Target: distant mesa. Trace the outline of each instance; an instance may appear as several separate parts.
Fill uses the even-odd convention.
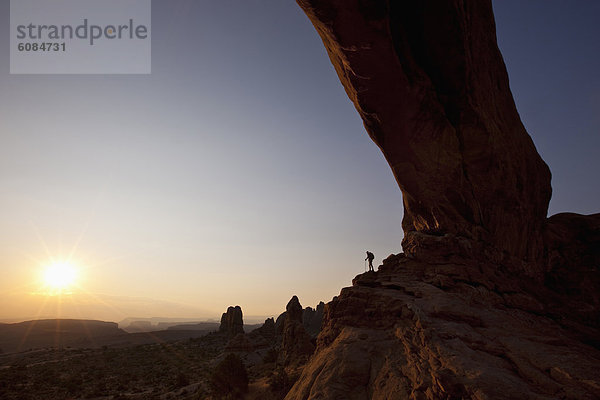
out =
[[[152,325],[151,321],[133,321],[127,327],[123,329],[128,332],[150,332],[154,330],[159,330],[156,328],[157,327]]]
[[[214,322],[200,322],[192,324],[179,324],[171,325],[170,323],[166,330],[175,331],[175,330],[182,331],[216,331],[220,328],[220,323]]]
[[[129,318],[120,322],[119,324],[122,329],[129,333],[157,332],[166,330],[171,331],[202,331],[206,333],[217,331],[221,324],[212,320],[202,321],[186,318],[177,319],[175,318],[156,318],[137,319]]]
[[[0,347],[6,352],[16,352],[30,349],[52,347],[56,348],[65,347],[97,347],[106,337],[117,337],[127,334],[123,330],[119,329],[116,323],[93,320],[61,319],[50,319],[46,320],[35,320],[12,324],[0,324]]]
[[[35,320],[16,323],[0,323],[0,347],[6,353],[18,352],[32,349],[55,348],[96,348],[104,346],[115,347],[125,347],[146,344],[162,343],[201,337],[213,333],[218,332],[230,339],[244,332],[242,309],[238,306],[228,308],[223,315],[221,324],[212,320],[199,322],[188,318],[129,318],[118,323],[124,328],[119,328],[117,323],[92,320],[66,319],[53,319]],[[260,327],[259,323],[245,326],[250,331]],[[271,318],[271,328],[274,332],[274,324]]]
[[[34,320],[11,324],[0,324],[0,346],[6,354],[34,349],[53,348],[96,348],[104,346],[115,347],[125,347],[146,344],[162,343],[201,337],[217,330],[220,324],[213,322],[202,322],[190,325],[171,325],[171,323],[164,323],[170,328],[164,329],[164,325],[152,325],[151,321],[139,321],[133,320],[126,329],[119,329],[116,323],[93,320],[65,319],[48,319],[44,320]]]
[[[140,318],[130,317],[119,322],[119,327],[127,332],[133,333],[138,332],[149,332],[166,330],[170,329],[181,330],[185,330],[182,328],[178,328],[178,326],[188,326],[193,330],[201,329],[203,330],[208,329],[208,325],[204,327],[195,326],[199,324],[212,324],[213,330],[218,329],[220,323],[210,319],[202,321],[197,318],[176,318],[170,317],[168,318],[162,317]]]

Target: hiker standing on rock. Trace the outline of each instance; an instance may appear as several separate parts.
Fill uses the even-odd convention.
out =
[[[364,259],[369,261],[369,272],[374,271],[373,264],[372,265],[374,258],[374,254],[369,251],[366,251],[367,257]]]

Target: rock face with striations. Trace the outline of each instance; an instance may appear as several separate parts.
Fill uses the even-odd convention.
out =
[[[229,306],[226,313],[222,314],[219,330],[219,332],[231,337],[244,333],[243,324],[243,316],[242,311],[240,306]]]
[[[297,0],[319,33],[344,88],[364,121],[366,130],[384,154],[404,195],[404,253],[387,258],[377,272],[360,275],[326,306],[316,350],[286,400],[369,399],[556,399],[600,399],[600,215],[560,214],[546,219],[551,192],[549,171],[521,123],[509,87],[507,74],[496,40],[491,0],[388,1],[384,0]]]

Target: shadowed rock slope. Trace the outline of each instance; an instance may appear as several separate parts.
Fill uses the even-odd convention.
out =
[[[343,86],[364,121],[365,128],[388,160],[405,200],[403,253],[387,258],[377,272],[362,274],[326,306],[316,350],[286,399],[558,399],[600,399],[600,215],[560,214],[546,219],[551,190],[550,173],[521,122],[510,91],[506,69],[497,46],[491,0],[386,1],[382,0],[297,0],[320,35]]]

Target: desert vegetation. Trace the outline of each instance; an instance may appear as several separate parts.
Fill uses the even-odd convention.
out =
[[[217,335],[208,336],[179,342],[136,346],[124,348],[76,349],[48,349],[1,356],[0,361],[0,398],[8,400],[81,398],[81,399],[104,398],[168,399],[173,398],[205,398],[208,393],[207,381],[212,371],[212,362],[221,352],[225,343],[223,339]]]

